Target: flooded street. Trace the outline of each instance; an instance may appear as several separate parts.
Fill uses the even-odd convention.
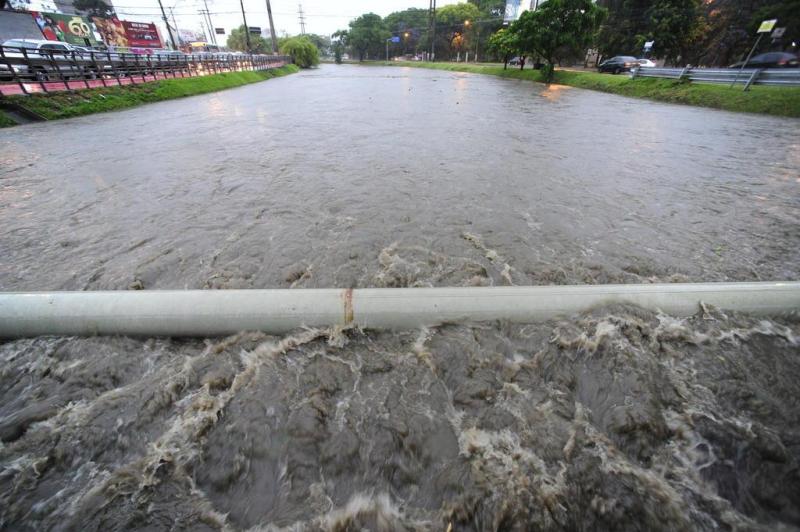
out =
[[[800,528],[800,318],[796,315],[766,320],[702,307],[692,318],[679,319],[629,306],[610,306],[579,316],[535,324],[480,323],[391,332],[304,329],[281,338],[251,332],[224,339],[40,338],[0,342],[0,530],[593,530],[795,530]],[[455,286],[775,280],[800,280],[800,121],[656,103],[558,86],[420,69],[328,65],[298,74],[213,94],[76,119],[0,130],[0,291],[49,290]]]
[[[800,128],[795,120],[674,106],[592,92],[465,74],[394,68],[326,66],[318,70],[216,94],[146,106],[128,111],[0,131],[0,250],[0,287],[4,290],[85,289],[166,288],[448,286],[471,284],[528,284],[797,279],[800,275]]]

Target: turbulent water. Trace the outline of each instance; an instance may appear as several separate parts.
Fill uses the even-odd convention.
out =
[[[543,324],[478,323],[393,332],[300,329],[282,338],[255,333],[203,340],[44,337],[0,343],[0,530],[751,530],[800,529],[800,317],[796,314],[763,319],[699,305],[696,316],[680,319],[627,306],[613,306]],[[30,125],[0,132],[0,290],[452,286],[800,279],[800,131],[798,121],[658,104],[583,91],[461,74],[402,69],[332,66],[231,91],[62,122]]]

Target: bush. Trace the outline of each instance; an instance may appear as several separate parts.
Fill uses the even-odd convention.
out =
[[[289,39],[282,43],[280,49],[283,54],[291,56],[295,64],[303,68],[309,68],[319,63],[319,52],[317,47],[307,38],[303,36],[297,36]]]

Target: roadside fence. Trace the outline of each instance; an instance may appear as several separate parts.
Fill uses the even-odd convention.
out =
[[[800,86],[800,69],[795,68],[757,69],[748,69],[728,68],[720,69],[687,67],[683,68],[660,68],[643,67],[632,70],[630,78],[647,77],[677,79],[687,79],[692,82],[728,84],[732,86],[737,83],[744,85],[744,90],[748,90],[752,84],[779,86]]]
[[[0,46],[0,96],[78,90],[92,88],[144,83],[161,79],[200,76],[228,72],[270,70],[291,63],[290,56],[219,53],[185,54],[174,52],[159,51],[150,55],[104,51],[62,51]]]

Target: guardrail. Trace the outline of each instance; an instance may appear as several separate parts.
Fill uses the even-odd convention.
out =
[[[632,70],[630,78],[645,77],[680,79],[687,79],[693,82],[710,83],[734,84],[739,83],[744,85],[745,91],[753,84],[781,86],[800,86],[800,69],[777,68],[773,69],[748,69],[728,68],[722,69],[700,68],[664,68],[643,67]]]
[[[217,53],[189,54],[160,52],[149,55],[127,53],[92,51],[60,51],[0,46],[0,95],[21,94],[58,91],[143,83],[160,79],[199,76],[227,72],[265,70],[279,67],[291,62],[290,56]]]

